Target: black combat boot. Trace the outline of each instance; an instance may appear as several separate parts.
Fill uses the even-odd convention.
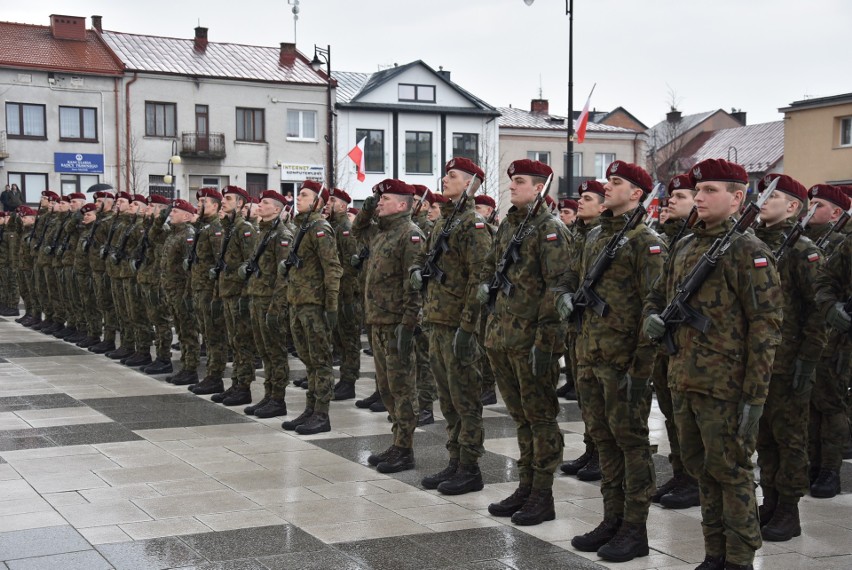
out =
[[[355,402],[355,406],[359,408],[366,409],[370,408],[372,404],[380,400],[380,395],[378,391],[376,391],[368,397],[364,399],[358,400]]]
[[[334,401],[341,401],[355,398],[356,395],[354,386],[354,382],[347,382],[341,381],[334,387],[333,398]]]
[[[725,566],[725,556],[714,556],[707,554],[704,560],[695,570],[724,570]]]
[[[248,406],[243,410],[246,415],[255,415],[256,410],[266,405],[270,401],[270,397],[267,393],[257,404],[253,404]]]
[[[18,323],[22,325],[24,321],[32,319],[32,315],[28,313],[25,313],[24,315],[14,320]]]
[[[176,373],[172,375],[167,376],[164,380],[168,383],[172,383],[176,381],[180,381],[182,377],[188,374],[188,370],[182,369]]]
[[[679,481],[680,473],[675,473],[671,478],[662,485],[658,487],[655,492],[651,497],[651,503],[659,503],[662,496],[666,495],[675,489]]]
[[[87,349],[101,342],[100,337],[96,336],[88,336],[80,341],[76,343],[76,346]]]
[[[609,542],[598,549],[597,554],[605,560],[613,562],[626,562],[638,557],[648,556],[649,552],[646,523],[631,523],[624,520],[615,536]]]
[[[94,345],[89,347],[88,350],[96,354],[104,354],[108,352],[114,351],[116,349],[114,340],[104,340]]]
[[[65,341],[72,344],[76,344],[89,336],[86,331],[79,328],[75,333],[64,338]]]
[[[295,380],[292,382],[293,386],[294,386],[302,388],[306,388],[308,383],[308,379],[307,377],[303,377]]]
[[[497,503],[491,503],[488,508],[489,513],[494,516],[505,517],[511,516],[522,508],[530,495],[532,490],[531,486],[519,486],[510,496]]]
[[[221,403],[226,406],[229,407],[248,404],[252,402],[252,398],[250,388],[247,386],[241,386],[234,389],[232,393],[227,397],[223,399]]]
[[[576,475],[578,471],[587,465],[591,459],[591,458],[594,453],[595,448],[593,444],[588,444],[583,454],[576,459],[567,461],[560,466],[560,470],[567,475]]]
[[[724,565],[725,570],[753,570],[753,564],[749,564],[741,565],[726,561],[725,566]]]
[[[528,526],[537,525],[543,522],[555,519],[554,501],[551,489],[537,489],[533,488],[529,496],[522,507],[512,515],[511,520],[514,524],[522,526]]]
[[[104,354],[105,356],[113,360],[120,360],[129,356],[134,352],[131,348],[124,346],[126,347],[120,347],[117,349]]]
[[[133,353],[127,360],[123,361],[123,364],[129,367],[140,367],[149,365],[153,363],[150,352],[140,352]]]
[[[599,460],[599,455],[597,449],[595,449],[594,453],[587,464],[577,472],[577,479],[584,481],[597,481],[602,479]]]
[[[410,448],[403,448],[394,446],[393,450],[386,456],[384,461],[380,462],[377,466],[377,471],[384,474],[401,472],[402,471],[413,469],[415,465],[413,450]]]
[[[417,426],[419,427],[435,423],[434,416],[432,409],[421,409],[418,416]]]
[[[368,356],[373,357],[373,351],[371,347],[367,347],[362,350],[363,353]]]
[[[29,328],[39,331],[53,323],[45,319],[40,318],[36,318],[36,319],[33,323]]]
[[[838,472],[833,470],[822,468],[816,479],[810,486],[810,493],[812,497],[819,498],[832,498],[841,492],[841,484]]]
[[[683,509],[701,505],[700,504],[699,490],[697,481],[686,473],[681,473],[679,481],[676,487],[670,492],[666,494],[660,499],[660,503],[663,507],[671,509]]]
[[[374,467],[385,460],[390,453],[394,450],[396,446],[392,445],[384,451],[379,453],[373,453],[369,456],[367,460],[369,465],[374,466]]]
[[[66,326],[53,333],[53,336],[60,339],[65,339],[77,333],[76,327],[72,326]]]
[[[441,483],[449,480],[455,475],[459,468],[459,458],[451,458],[447,467],[440,472],[424,477],[421,481],[421,485],[426,489],[436,489]]]
[[[759,507],[759,523],[761,527],[767,524],[772,518],[778,505],[778,495],[777,490],[765,488],[763,490],[763,502]]]
[[[472,492],[481,491],[484,487],[481,473],[478,464],[459,464],[458,470],[450,479],[443,482],[437,486],[437,490],[441,493],[447,495],[458,495]]]
[[[168,374],[173,372],[173,367],[171,359],[158,359],[141,369],[143,373],[151,375]]]
[[[779,502],[771,519],[766,525],[762,527],[761,532],[763,539],[772,542],[784,542],[801,535],[801,530],[798,507],[797,503],[791,503]]]
[[[233,383],[228,389],[222,392],[218,393],[214,393],[211,398],[211,401],[217,403],[223,403],[224,399],[231,395],[236,388],[236,387]]]
[[[622,518],[611,517],[613,518],[605,518],[601,524],[590,532],[572,538],[571,543],[574,548],[583,552],[596,552],[616,535],[618,530],[622,523]]]
[[[190,388],[190,391],[197,395],[203,395],[218,394],[224,392],[224,386],[223,379],[219,377],[214,377],[206,376],[201,382]]]
[[[282,423],[282,427],[284,430],[291,431],[295,430],[299,426],[307,422],[309,418],[313,415],[313,409],[307,407],[298,417],[292,420],[286,421]]]
[[[496,393],[494,389],[488,389],[483,391],[480,398],[482,406],[492,405],[496,404],[497,400]]]
[[[198,383],[198,376],[197,371],[193,370],[185,370],[181,372],[180,377],[174,377],[171,383],[176,386],[185,386],[194,385]]]
[[[255,417],[262,419],[280,416],[287,416],[287,409],[285,401],[283,398],[279,399],[271,398],[264,406],[256,409],[254,413]]]
[[[387,412],[387,408],[385,406],[384,402],[380,399],[375,402],[368,407],[371,412]]]
[[[315,412],[307,421],[296,427],[295,432],[301,435],[311,435],[330,431],[330,420],[328,414],[323,412]]]

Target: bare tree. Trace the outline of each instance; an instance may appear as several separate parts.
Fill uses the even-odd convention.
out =
[[[682,159],[682,152],[687,141],[683,136],[686,131],[679,109],[681,99],[673,88],[669,87],[668,98],[669,111],[665,122],[661,127],[653,129],[647,141],[647,167],[655,180],[665,182],[677,174],[681,173],[688,165],[684,165]]]
[[[124,175],[124,179],[129,182],[129,187],[127,191],[132,194],[140,193],[140,189],[144,186],[144,169],[142,165],[145,161],[145,157],[141,150],[138,137],[134,131],[131,131],[128,142],[129,148],[128,159],[123,166]]]

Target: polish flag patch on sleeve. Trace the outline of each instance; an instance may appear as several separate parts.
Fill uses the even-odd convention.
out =
[[[252,236],[252,232],[244,232],[244,237],[250,237]]]
[[[411,238],[410,237],[412,243],[420,243],[421,241],[421,237],[418,235],[412,235]]]
[[[194,242],[194,238],[192,237],[187,237],[186,240],[187,243],[192,243]]]
[[[484,229],[485,227],[485,223],[483,222],[475,222],[475,228],[478,229]]]
[[[809,253],[808,258],[807,258],[809,262],[815,262],[819,260],[820,258],[819,254],[815,252],[814,252],[810,254]]]
[[[214,233],[214,236],[219,237],[223,236],[221,231],[218,231]]]
[[[649,254],[652,255],[656,255],[661,253],[662,249],[660,245],[653,245],[649,246]]]
[[[318,238],[322,238],[326,235],[324,231],[321,230],[316,232],[316,237]]]
[[[555,233],[550,233],[546,235],[545,239],[549,242],[556,241],[558,240],[558,234],[554,232]]]
[[[342,233],[343,237],[348,237],[350,234],[350,232],[348,231],[343,231]]]
[[[280,244],[281,247],[285,247],[289,246],[289,241],[283,240],[285,241],[281,241]]]
[[[754,267],[759,268],[767,267],[768,265],[768,261],[766,257],[761,257],[753,259]]]

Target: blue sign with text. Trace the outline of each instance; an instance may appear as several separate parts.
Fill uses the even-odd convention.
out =
[[[66,173],[104,173],[104,159],[102,154],[62,153],[54,153],[55,172]]]

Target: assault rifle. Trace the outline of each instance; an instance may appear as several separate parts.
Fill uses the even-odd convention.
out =
[[[38,212],[30,232],[26,239],[27,243],[31,243],[34,238],[41,216],[45,212]]]
[[[700,288],[717,265],[719,260],[737,238],[746,232],[755,222],[762,206],[774,190],[779,179],[775,178],[758,200],[748,205],[739,219],[726,234],[718,238],[702,256],[686,277],[677,287],[675,296],[659,316],[665,324],[666,330],[661,339],[669,355],[677,354],[678,349],[674,342],[674,332],[679,325],[684,323],[704,333],[710,329],[711,321],[687,303]]]
[[[49,229],[49,225],[46,221],[45,223],[40,236],[34,247],[34,251],[38,251],[41,247],[46,237],[47,230]],[[46,214],[49,212],[45,212],[45,216]]]
[[[225,256],[235,228],[235,222],[237,213],[236,209],[231,213],[230,226],[223,239],[219,257],[218,258],[214,267],[210,269],[209,274],[211,280],[217,280],[222,271],[226,270]],[[197,238],[193,242],[193,250],[196,249]]]
[[[553,175],[551,174],[547,179],[541,191],[529,206],[526,216],[513,235],[506,249],[501,256],[496,268],[494,275],[488,285],[488,298],[486,305],[490,313],[494,311],[497,295],[501,290],[506,297],[511,295],[514,289],[514,284],[508,279],[507,274],[510,267],[521,260],[520,248],[523,241],[529,233],[527,226],[531,220],[535,217],[544,201],[551,183]]]
[[[49,256],[53,256],[56,252],[61,238],[64,232],[64,220],[60,218],[59,221],[59,228],[52,242],[44,252]]]
[[[424,189],[423,195],[419,198],[414,207],[412,211],[412,219],[416,217],[420,212],[427,197],[429,191],[428,189]]]
[[[246,266],[246,282],[250,279],[252,275],[260,276],[259,260],[266,250],[271,239],[281,222],[281,216],[277,216],[271,227],[267,231],[257,246],[255,251],[251,259]]]
[[[303,265],[303,260],[297,255],[302,241],[313,224],[310,220],[310,213],[313,213],[319,201],[320,192],[316,195],[305,221],[300,227],[298,234],[296,235],[288,256],[283,262],[284,268],[281,272],[281,276],[286,278],[292,266],[300,269]]]
[[[100,208],[96,215],[96,219],[91,223],[92,227],[87,237],[83,241],[83,252],[88,253],[90,249],[92,243],[94,239],[94,236],[99,225],[102,220],[102,216],[105,204],[106,203],[102,202]]]
[[[72,236],[72,232],[70,230],[69,232],[65,232],[65,236],[63,242],[59,247],[57,254],[60,257],[62,257],[68,249],[70,245],[70,241]],[[78,211],[76,212],[72,212],[71,216],[74,221],[74,225],[77,226],[79,222],[83,215]]]
[[[829,239],[833,233],[842,231],[852,215],[852,206],[848,211],[844,211],[838,219],[834,222],[831,225],[827,232],[823,235],[814,243],[823,251],[828,244]]]
[[[613,235],[605,246],[600,252],[588,271],[578,289],[573,295],[572,300],[574,308],[571,317],[579,327],[582,315],[587,307],[603,318],[608,312],[610,306],[596,294],[594,288],[611,265],[615,258],[619,249],[626,243],[626,234],[637,226],[644,218],[650,205],[657,193],[652,191],[648,193],[646,198],[633,212],[631,216],[619,232]]]
[[[693,205],[689,215],[682,223],[677,233],[673,236],[671,242],[667,245],[671,249],[683,236],[687,229],[691,229],[698,219],[698,213],[697,206]]]
[[[486,224],[492,225],[494,222],[496,218],[497,214],[497,208],[494,208],[491,213],[486,220]]]
[[[473,174],[464,192],[459,198],[453,210],[447,219],[438,236],[432,249],[428,252],[426,260],[421,274],[422,278],[422,286],[421,290],[425,290],[430,279],[435,279],[440,283],[444,283],[446,279],[445,272],[437,265],[442,255],[449,250],[449,246],[448,241],[451,233],[460,222],[456,220],[457,216],[462,212],[470,195],[476,191],[477,187],[475,183],[479,178]]]
[[[114,237],[119,219],[120,213],[119,211],[115,211],[112,223],[108,232],[107,238],[105,244],[101,248],[100,252],[100,256],[101,260],[106,260],[112,246],[112,241]]]
[[[118,265],[125,257],[125,250],[130,237],[138,217],[138,213],[135,212],[128,226],[124,231],[117,250],[112,254],[111,259],[114,265]]]
[[[189,253],[184,261],[184,269],[188,272],[197,260],[197,254],[198,236],[196,232],[196,238],[194,239]],[[203,223],[205,210],[205,203],[202,203],[197,220],[197,229],[200,229]],[[169,212],[173,206],[169,205]]]
[[[815,202],[809,210],[804,218],[796,222],[793,228],[785,236],[784,241],[775,252],[773,252],[777,262],[780,262],[786,251],[793,247],[804,233],[806,227],[815,213],[817,206]]]

